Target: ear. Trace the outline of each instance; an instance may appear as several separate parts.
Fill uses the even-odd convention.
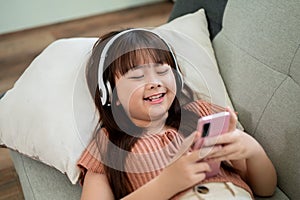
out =
[[[116,101],[116,105],[119,106],[122,104],[120,102],[118,98]]]

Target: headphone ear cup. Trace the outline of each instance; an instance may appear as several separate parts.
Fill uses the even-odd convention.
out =
[[[106,87],[102,84],[99,83],[99,89],[101,101],[102,105],[105,105],[107,101],[107,91]]]
[[[106,85],[107,95],[106,93],[107,97],[107,101],[106,105],[111,105],[112,99],[112,90],[111,85],[109,81],[107,81],[105,87]]]
[[[102,88],[101,86],[100,93],[100,94],[102,105],[106,105],[109,106],[111,105],[112,97],[112,90],[111,85],[109,81],[106,81],[106,83]]]

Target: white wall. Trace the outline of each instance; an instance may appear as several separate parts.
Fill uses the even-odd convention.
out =
[[[43,25],[46,25],[65,21],[94,15],[113,11],[127,8],[157,2],[161,2],[165,0],[0,0],[0,34],[31,28]]]

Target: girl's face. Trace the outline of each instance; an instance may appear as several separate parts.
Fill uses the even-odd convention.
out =
[[[151,63],[149,64],[145,64],[135,67],[127,72],[123,76],[119,76],[115,77],[116,88],[118,97],[117,105],[121,104],[127,114],[134,124],[140,127],[146,127],[152,122],[156,121],[165,120],[168,115],[168,111],[175,97],[176,93],[176,83],[174,75],[172,69],[168,64],[163,64]]]

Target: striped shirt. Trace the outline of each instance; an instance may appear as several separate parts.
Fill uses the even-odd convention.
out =
[[[161,134],[149,135],[139,138],[126,158],[125,167],[126,172],[134,190],[138,189],[140,187],[160,174],[165,167],[181,155],[180,152],[185,153],[195,139],[192,135],[187,138],[184,137],[174,129],[163,130]],[[99,135],[101,144],[99,149],[95,140],[92,140],[88,147],[83,153],[77,165],[81,168],[81,174],[80,178],[82,185],[85,174],[88,170],[97,173],[105,174],[103,162],[101,159],[100,151],[105,151],[106,148],[109,141],[107,137],[108,133],[103,127]],[[242,180],[238,174],[228,172],[223,169],[221,169],[220,173],[216,176],[201,181],[200,183],[217,182],[230,182],[246,190],[252,195],[251,188]],[[201,117],[226,110],[219,106],[200,100],[187,104],[184,108],[195,113]],[[116,169],[120,166],[112,166]],[[110,158],[114,160],[119,158]]]

